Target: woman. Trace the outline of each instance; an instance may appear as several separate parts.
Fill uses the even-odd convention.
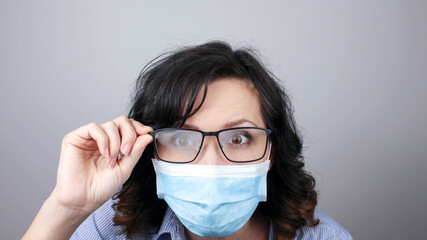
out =
[[[249,50],[233,50],[224,42],[211,42],[206,44],[182,49],[153,62],[143,70],[137,81],[131,110],[128,116],[123,116],[102,124],[91,123],[69,133],[63,139],[56,187],[44,204],[23,239],[126,239],[321,239],[325,238],[352,239],[347,231],[320,210],[315,209],[317,202],[314,178],[303,170],[302,142],[295,125],[289,100],[273,75],[265,69]]]

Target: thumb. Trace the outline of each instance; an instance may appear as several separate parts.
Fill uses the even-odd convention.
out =
[[[153,140],[152,136],[148,134],[145,134],[138,137],[137,138],[131,150],[127,156],[123,155],[119,162],[120,165],[122,170],[122,174],[128,177],[129,177],[133,169],[140,158],[143,152],[148,144],[153,141]]]

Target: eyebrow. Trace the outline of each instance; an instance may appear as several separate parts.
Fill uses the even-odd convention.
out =
[[[256,127],[258,127],[255,123],[249,120],[245,119],[237,119],[239,120],[232,121],[227,123],[223,125],[223,129],[230,128],[231,128],[238,125],[245,123],[249,123],[255,126]],[[183,125],[183,128],[187,128],[191,129],[200,130],[197,126],[191,124],[187,124],[187,123]]]

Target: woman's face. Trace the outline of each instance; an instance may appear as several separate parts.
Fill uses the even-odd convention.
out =
[[[241,127],[259,127],[266,128],[265,124],[262,118],[261,109],[256,90],[250,82],[235,78],[230,77],[216,80],[208,85],[207,95],[201,108],[192,116],[186,120],[183,128],[200,130],[207,132],[212,132],[228,128]],[[193,163],[207,165],[217,165],[234,164],[225,158],[218,146],[217,140],[215,136],[206,136],[201,151]],[[258,163],[264,161],[269,157],[265,154],[264,158],[253,163]],[[195,107],[201,101],[202,92],[196,102]]]

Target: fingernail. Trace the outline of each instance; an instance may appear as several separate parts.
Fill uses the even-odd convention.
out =
[[[112,169],[113,168],[117,160],[117,158],[115,157],[111,159],[109,163],[109,165]]]
[[[104,151],[105,158],[106,156],[108,159],[109,155],[109,150],[107,146]]]
[[[145,126],[145,129],[149,132],[153,131],[153,128],[149,127],[150,126]]]
[[[131,144],[129,143],[127,143],[124,148],[123,150],[123,154],[127,156],[129,153],[131,148]]]

